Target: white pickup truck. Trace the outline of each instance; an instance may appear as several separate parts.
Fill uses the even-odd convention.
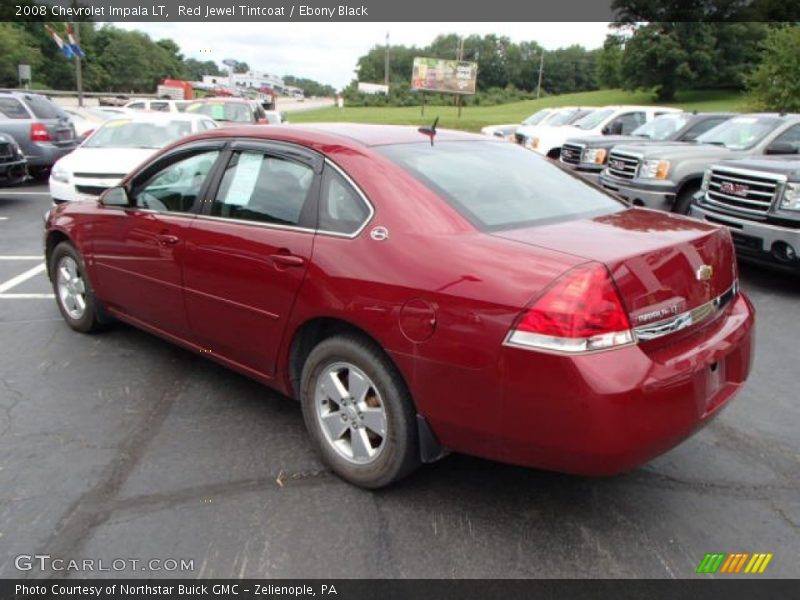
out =
[[[517,140],[521,145],[553,159],[559,159],[562,144],[569,138],[590,135],[627,135],[635,129],[658,116],[669,113],[680,113],[681,109],[655,106],[642,106],[622,105],[599,107],[584,117],[570,124],[561,126],[541,125],[530,128],[522,127],[517,130]]]

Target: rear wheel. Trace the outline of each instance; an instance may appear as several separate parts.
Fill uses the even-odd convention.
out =
[[[55,246],[50,259],[50,271],[52,279],[52,283],[58,306],[62,316],[69,326],[77,331],[87,333],[98,329],[102,323],[99,317],[102,310],[94,294],[82,259],[77,251],[70,242],[64,241]]]
[[[413,471],[419,464],[418,438],[413,404],[403,381],[386,355],[370,341],[354,335],[341,335],[324,340],[311,351],[304,366],[301,381],[301,398],[304,420],[310,436],[326,464],[345,480],[363,487],[378,488],[398,480]]]

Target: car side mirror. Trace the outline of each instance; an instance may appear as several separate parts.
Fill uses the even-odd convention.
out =
[[[118,186],[109,189],[102,193],[99,199],[100,204],[103,206],[108,206],[125,207],[130,206],[130,198],[126,189],[122,186]]]
[[[798,154],[798,147],[790,143],[786,142],[772,142],[765,150],[765,154],[770,155],[777,155]]]

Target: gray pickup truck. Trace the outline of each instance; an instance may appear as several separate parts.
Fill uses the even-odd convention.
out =
[[[732,113],[685,113],[670,113],[659,116],[635,129],[630,135],[598,135],[570,138],[561,146],[560,162],[566,167],[596,181],[602,171],[606,167],[610,150],[620,144],[634,144],[638,146],[668,141],[688,142],[693,141],[702,134],[736,115]]]
[[[794,146],[794,156],[766,157],[725,161],[712,165],[705,173],[700,191],[695,197],[690,212],[691,216],[728,227],[739,255],[745,259],[774,265],[800,273],[800,155],[800,132],[791,141],[783,142]]]
[[[627,145],[616,145],[609,154],[608,167],[601,173],[599,182],[605,188],[617,193],[635,205],[687,214],[693,198],[700,188],[705,170],[712,164],[729,159],[739,159],[774,154],[790,154],[794,152],[792,141],[800,137],[800,114],[757,113],[741,115],[728,120],[698,137],[695,143],[671,142],[645,146]]]

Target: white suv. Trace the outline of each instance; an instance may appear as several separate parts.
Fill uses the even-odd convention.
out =
[[[125,104],[123,108],[134,110],[146,110],[162,112],[184,112],[186,108],[192,101],[165,99],[134,99]]]
[[[599,107],[587,115],[571,124],[560,126],[540,126],[530,129],[524,127],[517,130],[517,140],[524,146],[550,158],[559,159],[562,144],[569,138],[590,135],[627,135],[641,125],[663,114],[683,112],[681,109],[655,106],[628,106],[624,105]]]

